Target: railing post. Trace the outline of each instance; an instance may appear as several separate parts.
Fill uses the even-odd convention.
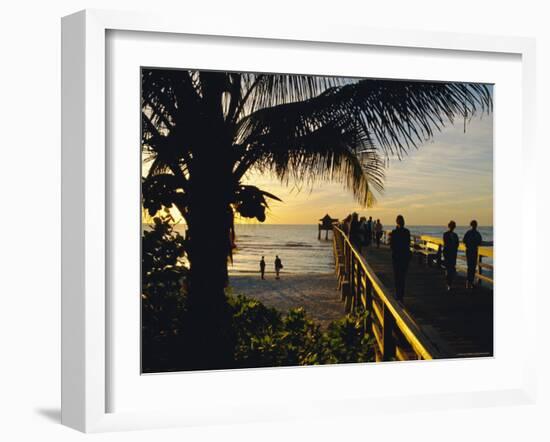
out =
[[[351,309],[353,312],[357,310],[359,294],[361,290],[360,288],[361,286],[360,276],[361,272],[359,263],[354,253],[353,260],[353,283],[352,300],[353,304]]]
[[[345,297],[345,312],[350,313],[354,308],[353,304],[353,300],[355,292],[354,283],[354,270],[355,262],[354,255],[353,251],[348,244],[349,250],[349,269],[350,269],[348,274],[349,278],[349,287],[347,295]]]
[[[483,258],[481,254],[479,254],[479,247],[478,250],[478,271],[479,275],[482,275],[482,262]],[[478,276],[478,285],[481,286],[482,284],[482,278],[479,278]]]
[[[334,235],[333,240],[335,241],[338,260],[337,275],[338,273],[338,288],[340,289],[342,284],[345,279],[345,253],[344,246],[341,233],[339,230],[333,230]]]
[[[430,265],[429,252],[428,241],[425,240],[423,241],[424,245],[425,265]]]
[[[355,290],[355,283],[354,279],[355,267],[355,256],[353,252],[353,249],[350,248],[350,285],[351,293],[353,294]]]
[[[349,281],[350,273],[350,253],[349,246],[344,235],[342,235],[343,254],[344,266],[344,274],[341,286],[341,300],[346,302],[345,309],[346,313],[348,312],[347,307],[347,299],[350,293],[350,279]]]
[[[386,304],[384,304],[383,313],[383,321],[384,319],[383,328],[383,361],[392,361],[395,357],[396,347],[394,338],[393,333],[395,326],[395,320],[393,317]]]
[[[345,238],[342,239],[342,240],[344,244],[344,261],[346,265],[346,277],[350,276],[349,275],[350,254],[349,246]]]
[[[359,308],[362,303],[362,293],[364,292],[363,281],[363,271],[361,266],[359,262],[358,263],[356,275],[356,287],[355,306],[356,309]]]
[[[367,312],[365,320],[364,328],[365,326],[365,332],[371,334],[372,330],[373,314],[374,314],[373,307],[373,299],[372,290],[373,292],[372,284],[368,276],[369,275],[365,275],[366,282],[365,289],[365,309]]]

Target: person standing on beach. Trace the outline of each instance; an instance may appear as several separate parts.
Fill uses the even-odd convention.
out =
[[[474,281],[478,259],[478,248],[482,242],[481,234],[477,230],[477,221],[473,219],[470,223],[471,229],[466,232],[463,239],[466,248],[467,268],[467,279],[466,288],[470,289],[474,288]]]
[[[459,244],[459,239],[457,235],[454,231],[456,227],[456,223],[451,220],[448,225],[449,230],[443,234],[443,239],[444,246],[443,253],[444,261],[446,272],[447,291],[451,290],[453,280],[456,274],[456,263]]]
[[[376,245],[378,249],[380,245],[381,236],[382,238],[383,227],[379,219],[377,219],[375,225],[374,229],[375,233]]]
[[[390,233],[390,245],[392,253],[392,262],[394,274],[395,286],[395,295],[397,300],[402,302],[404,297],[405,281],[411,254],[410,249],[410,231],[404,227],[405,225],[404,217],[402,215],[398,215],[396,219],[396,228]]]
[[[265,268],[266,264],[264,258],[264,256],[262,256],[260,263],[260,267],[261,279],[264,280],[265,278]]]
[[[280,279],[280,275],[279,277],[280,271],[283,267],[281,259],[280,259],[277,254],[276,257],[274,264],[276,276],[276,279]]]

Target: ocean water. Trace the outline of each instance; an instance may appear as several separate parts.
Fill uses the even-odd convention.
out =
[[[250,224],[237,224],[236,229],[236,243],[237,247],[234,251],[233,265],[229,265],[229,274],[259,272],[259,264],[261,257],[265,256],[266,272],[274,272],[274,262],[276,255],[280,257],[284,266],[283,271],[287,273],[328,273],[334,271],[334,262],[332,250],[332,234],[329,232],[329,240],[317,240],[318,230],[317,225],[272,225]]]
[[[236,224],[236,243],[237,247],[234,251],[233,264],[229,264],[229,274],[237,274],[258,273],[260,259],[264,255],[266,263],[266,273],[274,272],[274,262],[276,255],[280,257],[284,267],[282,272],[294,274],[317,273],[329,273],[334,271],[334,262],[332,248],[332,233],[330,232],[328,241],[324,239],[326,232],[322,232],[321,239],[317,240],[318,230],[317,225],[278,225],[256,224]],[[445,226],[418,226],[412,225],[408,227],[412,234],[419,234],[441,237],[446,230]],[[493,227],[478,227],[484,241],[493,241]],[[469,227],[465,226],[458,226],[455,230],[461,240]],[[183,229],[177,225],[176,230]],[[459,260],[458,267],[462,266]],[[383,228],[389,229],[390,225]],[[492,263],[488,259],[486,263]]]
[[[407,225],[406,227],[410,230],[411,234],[418,235],[428,235],[437,237],[442,239],[443,233],[447,230],[446,226],[434,226],[422,225],[418,226],[414,225]],[[479,226],[478,230],[482,237],[483,241],[493,241],[493,226]],[[471,228],[468,226],[456,226],[455,232],[458,236],[461,241],[466,231]]]

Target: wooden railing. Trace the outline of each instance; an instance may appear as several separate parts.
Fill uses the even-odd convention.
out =
[[[350,312],[362,309],[366,310],[365,330],[373,335],[375,339],[376,359],[385,361],[392,360],[431,359],[441,357],[442,351],[425,336],[418,326],[397,301],[393,295],[380,281],[363,256],[358,253],[342,230],[335,226],[333,230],[333,244],[337,276],[346,312]]]
[[[415,255],[417,255],[419,260],[424,262],[429,265],[435,262],[440,266],[443,247],[443,242],[442,238],[426,235],[411,235],[411,252]],[[478,259],[475,276],[478,282],[484,281],[493,284],[493,265],[483,261],[484,259],[493,258],[493,247],[481,246],[478,249]],[[382,242],[389,245],[389,236],[391,231],[383,231]],[[460,241],[458,250],[465,252],[465,245]],[[458,254],[457,258],[462,261],[466,262],[466,256]]]

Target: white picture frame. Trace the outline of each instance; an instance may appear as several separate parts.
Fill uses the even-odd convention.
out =
[[[199,410],[193,415],[178,409],[158,411],[109,412],[108,395],[113,386],[109,381],[110,356],[107,335],[110,312],[106,294],[109,232],[106,227],[108,200],[107,110],[106,59],[106,34],[111,31],[135,31],[179,35],[196,35],[299,42],[376,46],[380,48],[427,49],[443,51],[465,51],[477,53],[511,54],[521,57],[522,90],[521,131],[521,153],[524,171],[528,169],[534,155],[535,45],[532,39],[397,30],[393,31],[339,26],[296,26],[282,24],[219,22],[206,17],[183,22],[176,17],[94,10],[86,10],[63,18],[62,25],[62,319],[62,424],[86,432],[192,425],[225,422],[282,419],[286,417],[320,416],[337,413],[367,414],[375,410],[448,408],[513,403],[533,403],[536,390],[534,356],[536,347],[534,316],[530,316],[526,306],[535,304],[535,279],[522,279],[521,305],[526,312],[519,320],[524,333],[522,356],[525,360],[520,385],[486,391],[479,389],[459,394],[432,393],[422,396],[407,397],[393,390],[375,402],[342,395],[312,402],[309,408],[294,407],[290,414],[277,406],[241,417],[223,412],[206,415]],[[534,177],[526,174],[521,191],[523,219],[535,219],[536,194],[526,190],[535,188]],[[238,405],[240,410],[254,411],[254,403],[250,399]],[[528,256],[534,246],[526,243],[521,248],[522,256]],[[272,370],[263,376],[276,377],[276,371]],[[240,375],[226,372],[224,378]],[[358,371],[362,368],[356,365],[352,370]]]

